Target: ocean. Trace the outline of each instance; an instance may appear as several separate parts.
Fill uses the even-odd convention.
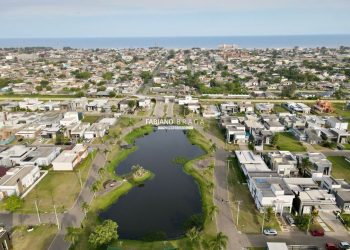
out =
[[[190,37],[148,37],[102,38],[12,38],[0,39],[0,48],[19,47],[30,47],[41,46],[57,48],[67,47],[88,49],[97,48],[145,48],[157,46],[167,48],[192,48],[196,47],[205,48],[217,48],[221,44],[234,44],[241,48],[292,48],[296,46],[307,48],[323,47],[336,48],[340,46],[350,46],[350,34],[348,35],[299,35],[277,36],[234,36]]]

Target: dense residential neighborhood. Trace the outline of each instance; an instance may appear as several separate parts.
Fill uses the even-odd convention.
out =
[[[194,233],[206,238],[214,245],[215,237],[227,237],[227,249],[324,249],[326,242],[340,243],[350,239],[350,101],[350,47],[333,48],[241,49],[236,46],[223,45],[216,49],[168,49],[157,47],[146,49],[75,49],[32,48],[0,49],[0,249],[10,249],[18,243],[20,235],[36,235],[38,242],[46,242],[43,249],[137,249],[147,249],[148,242],[155,242],[154,249],[206,249],[206,242],[191,240]],[[177,227],[176,240],[171,241],[165,229],[147,234],[142,238],[113,238],[101,244],[95,240],[99,227],[117,229],[123,235],[123,223],[112,219],[103,213],[118,204],[119,198],[136,197],[129,209],[148,207],[139,203],[141,195],[132,196],[132,192],[146,190],[163,172],[151,171],[149,158],[171,167],[172,178],[161,181],[179,188],[183,184],[174,182],[183,173],[187,184],[189,175],[195,183],[194,192],[200,199],[197,213],[182,221],[177,218],[196,202],[188,197],[173,197],[187,202],[172,219],[171,227]],[[146,198],[153,210],[178,204],[157,204],[170,195]],[[165,161],[162,157],[170,157],[167,146],[189,151]],[[146,138],[161,138],[165,135],[173,140],[162,145],[162,138],[147,145]],[[137,163],[127,161],[141,150],[145,152]],[[184,133],[170,135],[178,129]],[[158,142],[162,148],[152,149]],[[184,136],[188,144],[179,140]],[[123,171],[126,163],[129,171]],[[47,231],[47,236],[39,230]],[[185,190],[188,195],[193,191]]]

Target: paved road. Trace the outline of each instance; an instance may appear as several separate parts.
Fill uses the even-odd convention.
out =
[[[285,242],[289,245],[311,245],[320,247],[323,250],[326,242],[332,242],[349,241],[350,237],[350,233],[346,233],[332,232],[326,233],[324,237],[314,237],[310,235],[303,232],[285,232],[283,233],[279,233],[278,236],[273,236],[269,237],[262,235],[244,235],[247,237],[249,245],[245,246],[266,247],[266,242]]]
[[[214,202],[218,209],[218,212],[216,218],[217,224],[217,228],[219,232],[223,232],[228,238],[228,242],[227,249],[232,250],[241,250],[248,243],[244,235],[240,234],[235,226],[233,219],[231,210],[230,203],[225,201],[229,200],[228,181],[227,177],[228,175],[228,168],[227,162],[228,152],[222,149],[218,149],[215,154],[215,158],[216,160],[214,176],[215,176]]]
[[[99,179],[98,169],[104,166],[105,162],[105,156],[100,152],[98,152],[93,162],[86,182],[74,205],[68,212],[64,214],[61,220],[60,227],[61,228],[57,235],[56,235],[49,248],[49,250],[61,250],[68,249],[70,244],[63,239],[67,231],[67,227],[80,227],[81,223],[84,218],[84,214],[82,210],[81,205],[84,201],[90,204],[94,196],[94,195],[90,190],[90,188],[95,181]]]
[[[164,114],[164,102],[160,101],[156,101],[156,105],[154,111],[154,116],[160,118],[162,118]]]
[[[38,216],[35,214],[24,214],[12,213],[2,212],[4,213],[0,213],[0,223],[3,223],[6,227],[7,228],[12,228],[13,226],[22,225],[35,225],[40,224],[39,221]],[[46,213],[48,214],[40,214],[40,219],[41,223],[50,224],[56,224],[56,219],[55,215],[51,213]],[[62,216],[63,215],[59,214],[58,215],[59,220],[61,220]]]
[[[168,102],[167,105],[167,117],[173,117],[173,111],[174,103],[172,102]]]

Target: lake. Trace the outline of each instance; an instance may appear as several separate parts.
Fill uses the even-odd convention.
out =
[[[99,215],[103,219],[112,219],[118,223],[118,234],[121,239],[143,239],[159,233],[170,239],[181,237],[185,233],[184,224],[191,216],[202,213],[202,206],[200,192],[199,188],[193,177],[185,173],[182,167],[174,163],[174,159],[179,156],[185,157],[188,159],[192,159],[204,154],[204,151],[195,145],[191,144],[183,131],[171,131],[157,130],[149,135],[140,138],[136,140],[137,150],[130,155],[116,167],[116,174],[121,175],[130,172],[133,165],[139,164],[154,173],[154,177],[138,187],[135,187]]]

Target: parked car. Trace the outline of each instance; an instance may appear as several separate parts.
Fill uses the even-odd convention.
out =
[[[277,232],[276,229],[271,228],[267,228],[263,230],[263,234],[267,236],[277,236]]]
[[[350,249],[350,244],[347,242],[340,242],[338,245],[339,249],[343,250],[347,250]]]
[[[326,250],[338,250],[338,248],[335,243],[327,242],[325,246]]]
[[[324,236],[324,230],[320,229],[314,229],[316,230],[312,230],[311,233],[312,236]]]
[[[288,224],[292,226],[295,226],[295,221],[293,217],[291,216],[293,215],[288,214],[284,216],[286,217],[285,218]]]

